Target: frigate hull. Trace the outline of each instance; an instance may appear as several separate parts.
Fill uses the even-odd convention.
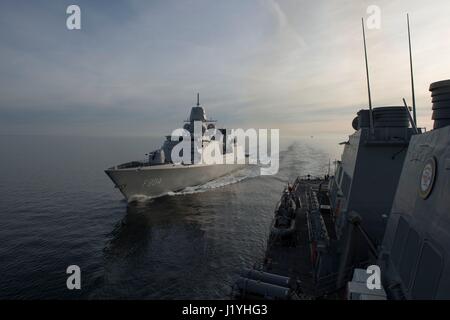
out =
[[[110,168],[104,171],[111,179],[128,201],[131,201],[140,197],[156,197],[183,190],[187,187],[199,186],[213,180],[224,176],[243,168],[246,164],[239,164],[189,165],[179,165],[168,164],[164,165],[123,169]]]

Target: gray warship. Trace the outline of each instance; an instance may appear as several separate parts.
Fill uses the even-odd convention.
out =
[[[450,80],[432,83],[430,89],[432,97],[434,128],[429,132],[417,127],[414,102],[412,115],[404,100],[404,106],[391,106],[371,108],[369,74],[367,69],[369,108],[360,110],[352,124],[355,131],[344,144],[341,160],[337,161],[334,175],[326,171],[320,178],[309,175],[299,177],[283,191],[281,201],[277,205],[263,264],[244,270],[233,288],[233,297],[248,299],[289,299],[416,300],[450,299]],[[367,286],[369,277],[376,268],[379,273],[380,282],[378,287]],[[413,73],[411,73],[414,100]]]
[[[142,198],[152,198],[166,195],[171,192],[177,192],[189,187],[198,186],[241,169],[245,166],[245,153],[241,147],[241,152],[236,151],[240,148],[236,143],[236,139],[227,134],[227,130],[222,128],[216,128],[216,121],[208,119],[204,108],[200,105],[199,94],[197,94],[197,105],[191,108],[190,117],[186,120],[182,131],[176,136],[168,135],[161,148],[147,154],[147,158],[142,161],[132,161],[108,168],[105,172],[128,201],[133,201]],[[185,139],[189,139],[191,154],[189,163],[182,162],[178,163],[171,158],[172,150]],[[215,143],[223,159],[222,163],[207,163],[202,161],[201,155],[202,149]],[[214,140],[217,131],[221,133],[222,141]],[[195,134],[195,127],[199,124],[199,134]],[[213,133],[210,135],[205,134],[207,130]],[[197,146],[201,146],[200,151]]]

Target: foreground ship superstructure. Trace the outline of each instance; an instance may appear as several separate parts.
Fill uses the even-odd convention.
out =
[[[276,207],[274,221],[286,221],[284,225],[273,223],[263,266],[251,272],[245,271],[242,278],[237,282],[236,290],[238,297],[251,298],[291,299],[296,298],[316,299],[320,298],[370,300],[399,299],[450,299],[450,93],[450,80],[433,83],[430,88],[432,92],[434,129],[424,133],[417,128],[409,115],[406,107],[385,107],[373,109],[371,126],[369,110],[361,110],[353,123],[355,131],[344,144],[342,160],[338,162],[334,176],[330,176],[325,172],[321,177],[301,176],[283,192],[282,199]],[[380,286],[368,286],[369,275],[376,273],[380,276]],[[280,276],[284,282],[280,285]]]
[[[197,105],[191,109],[189,120],[186,120],[183,129],[179,129],[178,136],[167,136],[162,148],[149,153],[147,159],[143,161],[134,161],[118,165],[104,170],[128,201],[141,197],[156,197],[164,195],[170,192],[176,192],[189,187],[201,185],[207,182],[226,175],[243,168],[245,161],[238,161],[237,157],[242,156],[244,152],[236,152],[236,145],[235,141],[230,142],[231,137],[227,135],[227,129],[217,129],[214,121],[207,118],[204,109],[197,99]],[[223,159],[222,163],[208,164],[200,161],[197,147],[203,148],[216,145]],[[177,145],[187,139],[190,141],[190,162],[176,162],[172,157],[172,152]],[[215,132],[219,131],[223,141],[217,141],[212,137],[204,135],[207,130]],[[200,134],[196,134],[195,129],[199,129]]]
[[[381,268],[384,289],[390,299],[450,299],[450,154],[450,80],[431,83],[430,90],[432,94],[434,130],[418,135],[413,135],[405,160],[382,245],[379,250],[377,263]]]
[[[337,161],[334,175],[330,175],[330,169],[317,177],[303,174],[284,190],[281,200],[277,205],[263,265],[250,272],[246,269],[235,285],[234,296],[242,298],[299,299],[344,299],[359,300],[412,299],[417,300],[450,299],[450,80],[439,81],[431,84],[434,127],[432,131],[427,132],[417,127],[415,96],[411,47],[408,16],[408,33],[409,37],[413,114],[403,98],[403,106],[372,108],[364,23],[362,19],[368,91],[369,108],[359,111],[352,125],[355,131],[345,143],[341,161]]]

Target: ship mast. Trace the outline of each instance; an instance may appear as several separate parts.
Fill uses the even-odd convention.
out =
[[[364,47],[365,59],[366,73],[368,92],[369,108],[370,128],[370,132],[372,136],[374,133],[373,115],[372,112],[372,101],[371,96],[370,83],[369,70],[367,53],[366,40],[364,18],[362,18],[362,25],[363,37]]]
[[[412,51],[411,40],[410,25],[409,14],[407,14],[407,19],[408,35],[409,49],[410,65],[411,81],[412,95],[413,113],[413,117],[415,125],[417,126],[417,119],[416,108],[415,89],[414,83],[413,64]]]

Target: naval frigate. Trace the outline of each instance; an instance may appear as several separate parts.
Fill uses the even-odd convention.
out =
[[[121,164],[108,168],[105,172],[128,201],[132,201],[141,198],[152,198],[162,196],[172,192],[177,192],[187,188],[201,185],[244,168],[245,164],[245,152],[236,150],[240,148],[235,139],[228,135],[226,129],[216,128],[216,121],[208,119],[204,108],[200,105],[199,97],[197,93],[197,105],[192,107],[189,118],[185,123],[181,132],[178,136],[168,135],[161,148],[147,154],[147,158],[142,161],[133,161]],[[177,145],[183,141],[189,136],[191,151],[191,160],[187,162],[177,162],[172,159],[172,152]],[[221,153],[222,160],[212,164],[203,162],[199,154],[205,147],[215,145]],[[214,134],[206,135],[206,130],[219,133],[223,141],[217,141]],[[200,126],[200,135],[196,134],[195,130]]]

